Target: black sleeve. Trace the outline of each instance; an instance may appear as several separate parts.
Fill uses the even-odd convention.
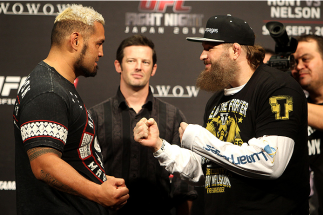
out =
[[[66,143],[68,132],[68,108],[66,103],[61,97],[54,93],[45,93],[36,97],[26,104],[25,104],[21,110],[19,124],[24,145],[26,150],[36,147],[40,147],[41,146],[54,148],[62,152]]]
[[[256,121],[256,137],[260,137],[266,135],[274,135],[290,137],[295,141],[299,133],[300,125],[307,124],[307,117],[303,117],[307,114],[307,105],[306,100],[304,94],[301,94],[297,91],[291,88],[280,88],[275,91],[269,95],[263,95],[263,102],[258,107]]]

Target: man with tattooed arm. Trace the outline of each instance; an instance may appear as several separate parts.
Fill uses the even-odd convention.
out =
[[[127,188],[123,179],[106,176],[102,162],[101,150],[96,137],[92,119],[73,84],[75,79],[79,76],[95,76],[97,69],[97,63],[103,55],[103,43],[105,39],[104,28],[104,20],[102,15],[90,8],[79,5],[71,5],[56,17],[52,31],[50,52],[45,60],[41,61],[29,75],[18,93],[13,114],[14,121],[16,160],[16,178],[17,214],[64,214],[68,215],[75,214],[107,214],[106,207],[116,210],[124,205],[129,197]]]

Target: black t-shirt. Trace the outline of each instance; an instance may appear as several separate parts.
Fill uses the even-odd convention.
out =
[[[98,143],[94,129],[93,121],[89,115],[83,102],[75,89],[74,85],[64,78],[53,68],[41,61],[27,78],[26,81],[19,91],[14,108],[14,121],[16,157],[16,176],[17,208],[18,214],[106,214],[104,208],[100,205],[84,198],[58,191],[45,183],[35,178],[32,172],[26,151],[35,147],[50,147],[62,152],[62,159],[70,165],[83,176],[89,180],[94,182],[100,184],[106,180],[105,172],[102,163],[102,157],[100,147]]]
[[[323,144],[321,144],[321,140],[323,140],[323,132],[322,130],[318,130],[309,126],[308,127],[308,148],[309,162],[311,170],[314,171],[314,177],[315,191],[318,197],[319,208],[318,209],[322,214],[323,212],[323,183],[322,185],[323,177],[323,157],[321,153],[323,150]],[[323,105],[323,104],[319,104],[319,105]],[[310,99],[309,102],[311,103]]]
[[[247,143],[253,137],[257,138],[266,135],[286,136],[294,140],[295,144],[293,154],[282,176],[274,180],[267,180],[253,179],[236,174],[213,163],[207,161],[204,167],[206,179],[205,190],[205,214],[256,214],[293,214],[294,210],[299,214],[305,214],[308,209],[307,199],[309,195],[307,141],[307,106],[304,93],[296,81],[287,74],[262,64],[240,92],[230,96],[224,96],[223,92],[217,93],[210,99],[207,105],[204,119],[206,128],[221,140],[240,146],[243,142]],[[235,163],[253,162],[260,155],[236,157]]]

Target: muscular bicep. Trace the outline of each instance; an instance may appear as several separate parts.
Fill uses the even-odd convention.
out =
[[[61,180],[59,174],[65,174],[62,165],[67,164],[61,159],[62,153],[55,149],[47,147],[37,147],[28,150],[27,152],[32,170],[35,176],[38,180],[42,180],[50,186],[58,190],[69,193],[75,195],[80,195],[80,194]],[[57,170],[60,169],[60,172]]]
[[[60,158],[61,158],[62,154],[62,153],[55,149],[48,147],[37,147],[35,148],[29,149],[27,152],[28,157],[30,162],[31,168],[34,174],[37,179],[41,179],[41,175],[45,168],[49,166],[47,165],[51,165],[50,161],[52,156],[54,156]]]

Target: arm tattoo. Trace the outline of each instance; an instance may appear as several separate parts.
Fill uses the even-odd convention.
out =
[[[66,185],[59,181],[49,173],[45,172],[44,170],[40,170],[40,176],[41,180],[45,182],[50,186],[60,191],[62,191],[71,194],[81,196],[78,192]],[[32,161],[39,157],[40,156],[48,153],[52,153],[58,155],[60,158],[62,155],[62,153],[55,149],[47,147],[35,147],[37,148],[33,148],[27,151],[28,156],[30,161]]]
[[[62,183],[55,178],[51,175],[43,170],[41,170],[41,180],[45,181],[48,185],[60,191],[62,191],[71,194],[81,196],[83,196],[79,194],[79,193],[70,187]]]
[[[31,161],[44,154],[51,153],[57,154],[60,158],[62,154],[62,153],[55,149],[51,148],[41,147],[36,147],[38,148],[33,148],[28,150],[27,153],[30,161]]]

